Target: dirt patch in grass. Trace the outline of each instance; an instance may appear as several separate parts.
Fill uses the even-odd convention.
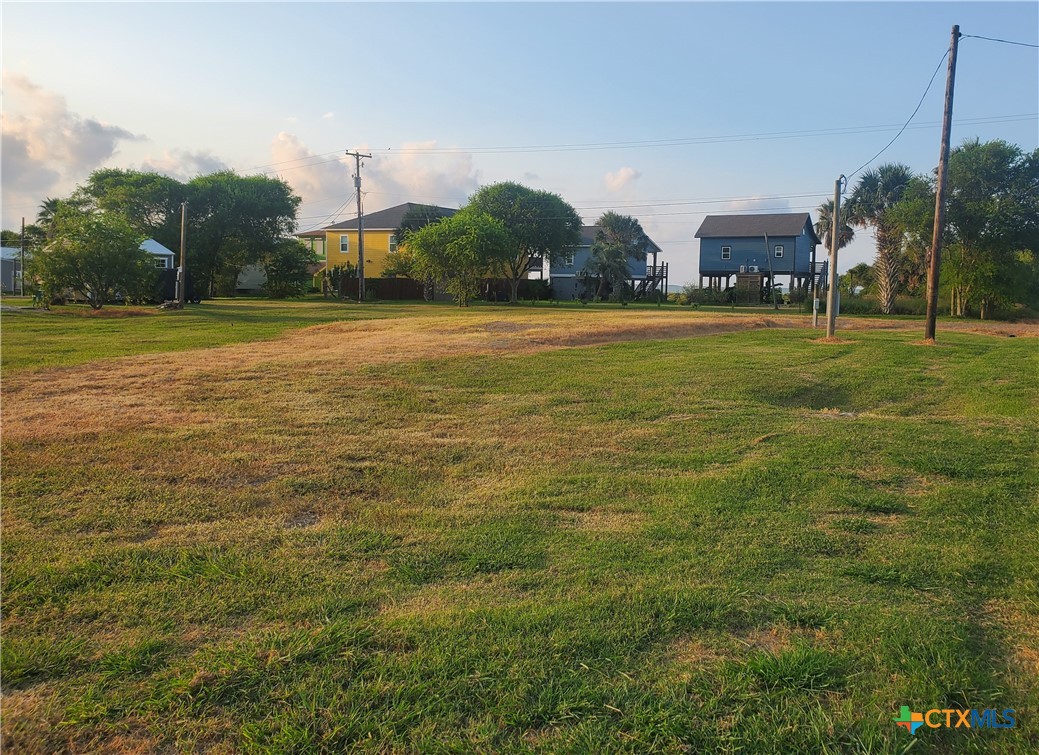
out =
[[[638,530],[646,519],[640,512],[635,512],[605,509],[592,509],[585,511],[568,511],[564,513],[562,520],[565,524],[576,529],[603,532],[625,532]]]
[[[683,637],[672,643],[669,649],[669,655],[673,663],[692,668],[699,668],[712,665],[727,659],[728,655],[718,647],[698,638]]]
[[[1039,623],[1034,616],[1026,616],[1017,608],[1004,601],[990,601],[985,606],[985,612],[989,620],[997,624],[1006,634],[1010,647],[1010,656],[1013,664],[1024,679],[1034,681],[1039,678]]]
[[[686,636],[678,638],[667,647],[666,656],[679,671],[680,676],[689,677],[692,671],[715,664],[740,658],[754,652],[762,652],[775,655],[791,649],[799,642],[822,646],[830,644],[830,638],[824,630],[795,627],[780,624],[765,628],[756,628],[728,634],[709,633],[703,636]]]
[[[836,336],[825,337],[813,339],[812,343],[837,345],[844,344],[852,344],[856,342],[853,340],[840,338]]]
[[[5,752],[43,753],[49,751],[58,751],[67,744],[56,734],[63,715],[47,685],[39,684],[27,689],[3,692],[0,696],[0,707],[3,715],[0,719],[0,734]]]

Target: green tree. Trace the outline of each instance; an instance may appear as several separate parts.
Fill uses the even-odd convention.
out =
[[[500,275],[503,269],[512,259],[514,252],[514,240],[500,221],[486,213],[466,209],[450,217],[417,230],[409,236],[408,247],[414,257],[416,272],[442,282],[445,291],[454,297],[459,306],[468,306],[469,302],[478,295],[481,281],[486,277]]]
[[[405,241],[410,234],[428,225],[439,221],[455,213],[436,206],[418,204],[410,207],[403,215],[400,224],[395,233],[399,243]]]
[[[66,199],[52,198],[48,197],[40,205],[35,224],[41,231],[44,239],[50,240],[54,238],[56,230],[54,224],[58,216],[64,211],[84,211],[86,208],[82,199],[74,195]]]
[[[902,233],[890,211],[902,197],[913,176],[912,172],[908,167],[898,164],[886,164],[864,173],[853,191],[849,202],[848,217],[853,224],[862,227],[872,226],[875,234],[877,251],[873,267],[874,285],[882,311],[889,315],[893,309],[896,297],[903,283],[905,256],[903,252]]]
[[[951,312],[963,316],[975,305],[982,318],[990,316],[993,308],[1016,301],[1033,305],[1037,287],[1036,253],[1039,249],[1039,149],[1027,154],[1018,146],[999,140],[982,143],[977,139],[970,139],[950,153],[942,275],[951,289]]]
[[[80,213],[73,210],[60,210],[53,220],[54,241],[32,254],[27,274],[38,281],[49,296],[70,288],[84,297],[95,311],[118,295],[128,298],[141,297],[151,292],[157,276],[153,256],[139,248],[143,237],[129,225],[125,219],[115,214]]]
[[[580,242],[581,219],[574,208],[554,193],[532,189],[513,182],[503,182],[481,188],[469,200],[466,209],[478,213],[484,213],[499,221],[509,236],[512,252],[503,267],[503,276],[510,284],[510,302],[517,303],[519,282],[527,276],[532,258],[539,258],[550,261],[566,253]]]
[[[266,275],[264,290],[272,298],[281,298],[302,296],[310,288],[312,275],[310,266],[318,261],[316,255],[301,242],[294,238],[280,240],[262,256],[261,262]]]
[[[402,243],[398,242],[396,250],[388,253],[387,257],[387,261],[382,273],[382,277],[393,278],[393,277],[416,278],[415,259],[406,241]]]
[[[894,232],[898,234],[900,238],[903,280],[907,291],[911,296],[925,294],[930,251],[933,233],[935,194],[933,182],[922,176],[913,176],[908,182],[900,199],[888,210],[888,219]]]
[[[599,282],[596,294],[596,299],[603,299],[607,286],[611,287],[617,297],[623,299],[628,280],[631,276],[629,259],[645,262],[650,241],[637,219],[610,211],[603,214],[597,222],[598,229],[591,250],[591,254],[585,268],[586,272],[597,277]]]
[[[126,170],[111,168],[98,170],[92,173],[86,182],[77,188],[73,196],[80,206],[122,215],[135,230],[146,238],[152,238],[171,249],[180,248],[181,203],[187,198],[187,187],[174,179],[158,173]]]
[[[35,224],[30,224],[25,226],[25,247],[27,251],[42,246],[46,237],[42,228]],[[0,234],[0,240],[3,246],[9,247],[20,248],[22,241],[21,231],[3,230]]]
[[[859,263],[847,271],[840,279],[841,290],[851,295],[856,295],[856,289],[867,290],[872,283],[872,268],[866,263]]]
[[[240,176],[232,171],[223,171],[194,179],[188,184],[189,222],[188,238],[189,268],[211,294],[219,288],[233,294],[235,282],[245,266],[261,263],[262,257],[295,230],[297,210],[301,200],[284,181],[264,176]]]
[[[383,277],[404,277],[413,279],[417,277],[414,257],[407,245],[412,233],[452,215],[453,211],[430,205],[414,205],[406,211],[395,233],[398,243],[396,251],[389,254]],[[435,281],[427,276],[423,280],[423,296],[428,301],[433,299]]]

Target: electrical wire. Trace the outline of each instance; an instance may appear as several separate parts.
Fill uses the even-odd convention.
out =
[[[1013,41],[1008,40],[977,35],[965,34],[960,34],[961,38],[974,38],[989,41],[1038,49],[1039,49],[1039,44],[1035,44]]]
[[[328,224],[329,220],[333,223],[337,220],[339,216],[350,202],[356,197],[356,190],[332,213],[327,216],[321,222],[316,225],[319,227]],[[306,219],[308,218],[297,218],[296,220]]]
[[[513,154],[528,153],[657,148],[754,141],[763,141],[831,136],[840,136],[879,132],[900,128],[898,123],[867,126],[841,127],[812,130],[712,136],[639,141],[591,143],[566,145],[540,145],[501,147],[390,148],[372,149],[373,153],[389,156],[396,154]],[[324,159],[319,159],[336,152],[324,152],[302,158],[243,169],[243,172],[257,171],[265,175],[278,174],[294,170],[342,161],[341,156]],[[978,124],[1010,122],[1036,119],[1039,114],[1016,114],[960,120],[964,124]],[[940,126],[941,121],[930,121],[916,124],[912,128],[922,129]],[[261,170],[272,166],[296,162],[302,163],[277,169]],[[896,138],[910,126],[906,123],[902,125]]]
[[[879,152],[854,171],[848,175],[847,179],[849,183],[851,179],[884,153],[901,135],[904,132],[920,109],[937,75],[950,52],[947,48],[928,83],[915,109],[906,122],[898,132]]]

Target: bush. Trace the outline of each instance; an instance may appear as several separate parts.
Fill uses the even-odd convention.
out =
[[[553,298],[553,292],[550,281],[546,280],[531,280],[525,281],[529,300],[535,302],[542,300],[549,300]]]
[[[727,304],[732,301],[733,293],[733,289],[730,288],[723,291],[707,288],[701,288],[691,285],[686,285],[680,295],[679,304],[700,306],[701,305],[714,305]]]
[[[871,296],[842,296],[839,309],[839,314],[852,315],[883,315],[878,299]],[[926,299],[913,297],[898,297],[891,313],[895,315],[926,315]],[[820,304],[820,312],[825,312],[826,298],[822,297]]]

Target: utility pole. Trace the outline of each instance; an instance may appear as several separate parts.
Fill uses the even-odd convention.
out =
[[[951,133],[956,62],[960,34],[958,25],[953,25],[951,33],[951,43],[948,67],[939,163],[938,170],[935,215],[928,273],[925,339],[931,341],[935,339],[940,260],[945,217],[945,201]]]
[[[356,166],[356,173],[354,177],[354,183],[356,191],[358,223],[358,302],[362,303],[365,299],[364,249],[364,236],[361,189],[361,157],[371,158],[371,154],[364,154],[357,152],[346,152],[347,155],[355,156]]]
[[[180,266],[177,272],[177,298],[180,308],[184,307],[187,299],[186,294],[186,221],[186,209],[187,203],[186,201],[181,204],[181,223],[180,246]]]
[[[25,218],[21,217],[21,224],[20,249],[19,274],[19,292],[22,297],[25,293],[24,288],[24,281],[25,277],[24,268],[25,246]]]
[[[827,300],[827,326],[826,337],[831,338],[835,336],[837,298],[837,273],[838,241],[840,234],[841,223],[840,216],[840,198],[843,185],[847,180],[843,173],[835,182],[833,213],[831,217],[830,236],[831,246],[829,260]]]

